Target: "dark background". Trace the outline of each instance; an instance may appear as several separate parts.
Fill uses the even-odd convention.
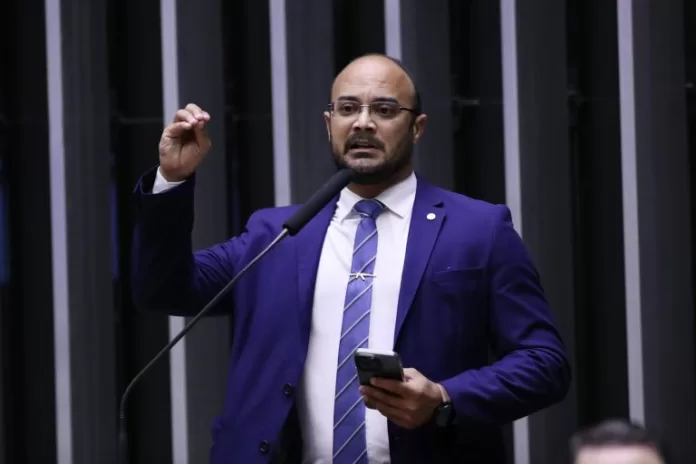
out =
[[[288,66],[287,93],[288,110],[291,195],[282,201],[304,201],[331,170],[322,117],[333,75],[353,57],[366,52],[385,52],[385,9],[380,0],[322,2],[303,0],[285,2],[286,43],[272,44],[269,2],[205,0],[176,3],[177,56],[163,54],[160,3],[152,0],[59,1],[63,50],[60,71],[48,64],[44,1],[27,0],[6,4],[0,44],[0,464],[58,463],[58,425],[67,407],[71,417],[73,463],[113,463],[118,398],[128,382],[169,339],[168,318],[134,311],[129,295],[129,251],[133,213],[130,194],[139,175],[157,162],[157,141],[166,120],[163,78],[176,80],[180,107],[193,100],[212,112],[214,148],[197,194],[196,246],[204,246],[239,232],[252,211],[275,203],[272,48],[284,51]],[[420,169],[437,184],[492,202],[520,204],[516,219],[537,263],[573,361],[574,384],[565,403],[528,419],[528,439],[514,446],[537,464],[556,463],[572,430],[607,417],[632,415],[665,434],[683,460],[696,460],[696,445],[689,434],[696,415],[694,381],[694,221],[696,209],[696,33],[696,4],[686,1],[618,2],[602,0],[527,0],[517,3],[515,36],[519,142],[506,148],[504,108],[501,11],[510,1],[459,0],[427,2],[400,0],[402,56],[420,84],[431,127],[418,153]],[[184,441],[191,462],[205,461],[210,424],[221,399],[229,334],[226,320],[204,323],[187,338],[182,383],[172,383],[170,364],[162,361],[134,391],[127,410],[133,463],[172,462]],[[630,112],[620,97],[619,17],[623,10],[633,20],[633,63],[634,101],[636,153],[628,153],[621,118]],[[56,242],[57,226],[52,219],[51,130],[64,136],[66,243]],[[62,121],[49,120],[49,84],[59,77],[64,108]],[[518,152],[520,192],[506,191],[506,160]],[[56,387],[68,375],[71,405],[56,400]],[[187,421],[181,426],[171,391],[183,395]],[[56,350],[55,332],[68,336],[69,350]],[[53,320],[57,314],[68,315],[69,333]],[[54,283],[59,276],[66,278],[67,299]],[[635,160],[637,171],[631,182],[627,159]],[[175,77],[165,74],[173,60],[179,67]]]

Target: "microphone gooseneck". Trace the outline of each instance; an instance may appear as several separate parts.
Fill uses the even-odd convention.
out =
[[[291,236],[296,235],[312,218],[318,214],[321,209],[357,176],[355,171],[348,169],[344,169],[337,172],[303,204],[303,206],[298,210],[283,224],[283,228],[287,230]]]
[[[131,381],[122,395],[119,407],[118,450],[120,464],[128,464],[128,440],[125,413],[126,405],[129,394],[140,379],[150,370],[152,366],[169,352],[196,324],[204,316],[227,294],[241,277],[286,237],[295,235],[314,217],[345,187],[351,182],[355,175],[353,170],[341,170],[332,176],[327,183],[323,186],[284,223],[282,230],[275,239],[232,278],[175,337],[154,356],[151,360]]]

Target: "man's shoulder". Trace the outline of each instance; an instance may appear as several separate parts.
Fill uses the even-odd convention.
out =
[[[496,224],[502,221],[509,220],[510,216],[510,210],[506,205],[491,202],[466,195],[442,188],[434,187],[439,191],[448,215],[454,218],[460,218],[469,222]]]
[[[503,233],[506,237],[508,232],[516,233],[510,209],[504,204],[494,203],[444,189],[440,189],[443,202],[442,206],[446,212],[447,218],[444,225],[450,232],[446,235],[451,240],[465,240],[469,243],[479,244],[483,249],[488,249]]]

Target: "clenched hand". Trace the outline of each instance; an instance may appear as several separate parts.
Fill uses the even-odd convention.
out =
[[[211,147],[211,142],[206,129],[207,124],[210,120],[210,115],[195,104],[189,104],[183,109],[179,109],[175,114],[173,121],[163,131],[159,145],[160,172],[167,181],[173,182],[185,180],[194,172]]]

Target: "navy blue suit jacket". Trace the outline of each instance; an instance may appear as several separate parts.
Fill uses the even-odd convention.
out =
[[[388,424],[392,463],[419,462],[501,462],[503,450],[501,426],[562,400],[569,389],[570,369],[534,265],[513,226],[508,208],[479,201],[435,187],[419,177],[409,236],[397,313],[394,350],[400,354],[406,367],[414,367],[433,381],[441,382],[451,397],[460,423],[445,430],[430,424],[413,431]],[[293,389],[300,381],[308,348],[314,287],[321,248],[335,205],[333,200],[297,236],[286,239],[252,269],[215,310],[233,316],[234,340],[231,350],[224,408],[212,426],[211,464],[268,463],[294,405]],[[155,173],[154,169],[141,179],[135,191],[139,211],[134,238],[132,277],[135,303],[140,308],[187,316],[197,313],[236,273],[275,238],[296,206],[259,210],[250,217],[243,233],[211,248],[193,252],[191,242],[195,177],[181,185],[158,195],[150,195]],[[490,363],[489,348],[497,359]]]

